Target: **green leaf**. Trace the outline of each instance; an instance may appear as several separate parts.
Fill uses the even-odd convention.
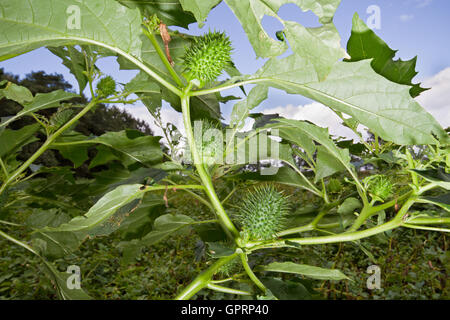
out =
[[[249,93],[247,98],[236,103],[233,108],[230,118],[230,127],[233,127],[237,129],[242,129],[245,124],[245,121],[248,116],[250,111],[256,107],[263,101],[267,98],[268,94],[268,90],[267,86],[263,85],[258,85],[253,88]]]
[[[303,149],[310,160],[314,159],[314,155],[317,149],[313,139],[299,130],[295,128],[289,127],[281,127],[283,128],[278,128],[280,137],[293,143],[297,146]],[[276,124],[276,121],[272,122]]]
[[[67,284],[69,280],[69,277],[73,274],[65,273],[58,271],[56,267],[52,264],[44,260],[45,265],[45,269],[55,285],[58,291],[58,295],[61,299],[66,300],[91,300],[92,298],[81,289],[75,289],[77,288],[72,289],[68,288]]]
[[[116,0],[124,5],[130,8],[139,8],[145,17],[149,17],[154,14],[167,25],[172,26],[170,25],[177,26],[188,28],[188,24],[195,22],[195,20],[192,14],[183,11],[179,0]]]
[[[175,214],[177,215],[170,214],[166,214],[159,217],[155,220],[153,230],[146,235],[141,240],[136,239],[126,242],[119,243],[119,247],[122,251],[123,255],[122,263],[131,263],[140,253],[144,247],[153,245],[165,239],[170,236],[179,232],[184,228],[196,222],[191,218],[185,215]]]
[[[140,99],[149,110],[152,113],[156,112],[157,109],[161,107],[162,95],[160,86],[155,82],[145,73],[141,71],[130,82],[125,85],[124,91],[137,94]]]
[[[185,215],[177,215],[167,214],[157,218],[154,224],[154,228],[151,232],[141,239],[141,243],[146,246],[152,245],[157,243],[185,227],[191,225],[194,221],[193,219]]]
[[[23,104],[29,102],[33,100],[33,96],[31,92],[28,88],[21,86],[18,85],[14,83],[8,83],[4,89],[0,89],[0,93],[7,99],[9,99],[18,102],[19,104]]]
[[[332,31],[332,18],[341,0],[320,0],[316,1],[304,0],[288,0],[272,1],[254,0],[245,1],[233,0],[224,0],[234,13],[241,23],[258,57],[274,57],[280,55],[288,49],[286,41],[278,41],[270,37],[262,26],[261,21],[265,15],[277,18],[285,27],[284,31],[290,39],[291,45],[295,52],[305,59],[311,60],[318,68],[329,68],[319,64],[325,61],[333,60],[334,56],[340,56],[344,53],[339,47],[339,36],[336,31]],[[285,21],[278,16],[277,13],[281,6],[288,3],[294,3],[304,11],[310,10],[318,16],[320,22],[325,25],[321,28],[306,28],[296,23],[289,21]],[[300,43],[306,40],[314,39],[314,44],[301,47]],[[321,50],[321,58],[317,59],[314,54]],[[333,51],[337,49],[340,53],[337,55]],[[321,80],[324,74],[319,70]]]
[[[311,155],[314,150],[311,144],[306,144],[308,140],[302,140],[301,138],[305,136],[321,144],[321,146],[318,150],[318,164],[320,160],[320,166],[317,164],[317,170],[316,181],[320,180],[320,179],[343,169],[347,169],[349,172],[353,172],[353,168],[350,163],[350,157],[348,149],[341,149],[336,146],[333,140],[329,137],[328,129],[319,127],[311,123],[304,121],[285,119],[277,119],[274,124],[268,126],[280,127],[280,137],[287,139],[292,139],[294,143],[300,143],[301,148],[306,148],[307,152]],[[299,133],[297,139],[291,137],[295,137],[295,133]],[[282,135],[287,132],[291,135]],[[286,128],[291,130],[289,131],[283,130]]]
[[[308,190],[310,188],[303,178],[294,171],[294,170],[289,167],[285,166],[279,168],[277,173],[273,175],[262,175],[257,172],[243,173],[231,176],[227,176],[227,178],[232,179],[247,181],[247,180],[262,181],[270,181],[275,182],[286,185],[302,188]]]
[[[324,25],[318,28],[306,28],[294,22],[286,21],[284,23],[286,28],[284,32],[295,54],[310,62],[314,68],[319,80],[323,81],[327,76],[336,62],[345,56],[345,52],[340,45],[340,36],[334,24],[330,23]]]
[[[352,197],[345,199],[345,200],[338,208],[337,212],[342,215],[348,214],[352,214],[355,210],[362,207],[362,206],[361,202],[358,199]]]
[[[90,169],[100,165],[103,165],[109,162],[116,160],[120,160],[120,158],[116,156],[111,148],[101,145],[100,144],[97,148],[97,153],[90,163],[88,169]]]
[[[203,25],[203,23],[206,19],[210,11],[222,1],[223,0],[180,0],[180,2],[183,8],[183,10],[192,12],[200,26],[201,28]]]
[[[393,60],[396,54],[396,50],[393,50],[366,25],[362,19],[361,20],[356,12],[353,19],[352,33],[347,45],[347,51],[351,58],[345,61],[353,62],[368,59],[372,59],[371,66],[376,72],[389,80],[396,83],[411,86],[410,92],[412,97],[416,97],[422,92],[428,90],[420,87],[420,84],[412,84],[412,79],[418,74],[415,70],[417,57],[407,61],[397,60]]]
[[[117,52],[139,57],[141,44],[139,37],[141,30],[141,17],[139,11],[128,9],[113,0],[82,0],[74,2],[73,0],[43,0],[39,1],[19,0],[4,0],[0,5],[0,28],[4,31],[0,36],[0,61],[28,52],[43,46],[56,46],[71,45],[83,43],[101,46]]]
[[[299,94],[317,101],[339,112],[349,115],[385,140],[400,144],[412,145],[419,144],[436,144],[434,135],[443,140],[447,140],[448,136],[436,120],[415,101],[409,93],[409,87],[394,83],[377,74],[372,68],[369,59],[357,62],[337,62],[325,81],[320,82],[314,81],[309,73],[308,65],[300,60],[294,54],[286,58],[269,60],[257,74],[255,78],[262,77],[274,87],[284,90],[288,93]]]
[[[126,163],[130,163],[137,161],[146,164],[158,163],[162,161],[162,151],[159,143],[160,137],[149,136],[137,130],[125,130],[118,132],[109,132],[97,138],[90,140],[90,143],[98,143],[106,146],[118,151],[119,152],[115,154]]]
[[[334,174],[341,171],[344,171],[346,168],[342,163],[336,160],[335,156],[329,153],[327,149],[322,146],[318,146],[317,149],[318,150],[317,155],[317,163],[316,167],[317,169],[316,173],[315,182],[317,182],[324,178],[325,178]]]
[[[88,148],[85,146],[61,146],[57,148],[56,148],[61,154],[64,158],[68,159],[73,162],[74,166],[74,168],[77,168],[81,166],[85,161],[89,159],[88,152]]]
[[[59,151],[63,157],[73,162],[74,164],[74,168],[77,168],[82,165],[85,161],[89,159],[88,152],[88,146],[83,144],[77,144],[77,142],[82,141],[88,138],[82,134],[74,131],[69,131],[60,136],[57,140],[58,143],[67,143],[67,145],[50,145],[49,148],[54,149]],[[69,144],[73,142],[75,144]]]
[[[450,190],[450,174],[445,172],[446,171],[442,168],[437,169],[420,170],[414,169],[412,170],[415,172],[427,180],[434,183],[447,190]]]
[[[284,281],[280,279],[276,278],[262,278],[261,280],[264,285],[269,289],[273,296],[280,300],[311,300],[311,295],[303,284],[298,282],[290,281]]]
[[[431,197],[432,196],[420,198],[423,200],[429,203],[435,204],[436,205],[450,212],[450,193],[440,195]]]
[[[62,59],[63,63],[70,71],[75,77],[78,83],[79,87],[79,92],[82,93],[87,85],[89,80],[85,72],[88,68],[86,61],[85,55],[74,47],[72,46],[65,47],[49,47],[48,50],[57,56]]]
[[[122,219],[116,219],[115,215],[123,207],[132,203],[135,208],[136,206],[135,200],[141,199],[146,191],[141,189],[142,185],[138,184],[133,185],[123,185],[106,194],[83,216],[79,216],[74,218],[70,221],[55,228],[50,227],[46,227],[40,230],[44,232],[76,232],[92,236],[109,234],[113,230],[118,228],[123,217],[119,217]],[[125,210],[129,212],[131,210]]]
[[[228,238],[225,232],[221,226],[217,223],[203,223],[201,224],[197,224],[193,226],[194,229],[203,242],[217,242],[221,241],[222,242],[227,241]]]
[[[111,160],[120,159],[125,165],[129,165],[133,163],[138,162],[145,164],[154,164],[162,161],[162,151],[159,143],[160,137],[149,136],[137,130],[124,130],[117,132],[108,132],[101,136],[93,139],[89,139],[81,134],[74,132],[66,133],[57,139],[55,143],[51,148],[61,150],[74,162],[85,160],[84,154],[86,150],[86,145],[93,144],[99,144],[111,149],[111,153],[102,148],[94,159],[91,167],[105,163]],[[77,150],[82,150],[84,156],[73,154]]]
[[[215,258],[219,258],[229,256],[235,253],[235,249],[225,246],[223,243],[219,242],[209,242],[205,244],[209,245],[208,246],[208,250],[212,257]]]
[[[63,257],[69,254],[79,246],[80,242],[76,234],[71,232],[49,233],[42,233],[38,232],[33,235],[32,240],[35,245],[33,246],[38,246],[42,254],[49,259],[54,259]],[[37,211],[27,218],[26,225],[36,229],[47,227],[57,227],[62,224],[70,221],[70,216],[64,213],[59,212],[58,210],[52,209],[53,210]]]
[[[39,124],[35,124],[26,126],[18,130],[13,130],[7,129],[0,132],[0,158],[11,155],[13,153],[18,151],[25,145],[38,140],[35,136],[35,134],[40,128]]]
[[[147,234],[151,231],[154,220],[163,213],[165,212],[164,199],[163,201],[162,197],[150,192],[145,194],[139,207],[135,210],[122,222],[118,231],[122,236],[122,238],[130,240],[137,238],[141,238]]]
[[[21,117],[25,116],[38,111],[50,108],[58,107],[60,102],[71,99],[78,96],[77,94],[68,92],[61,90],[57,90],[49,93],[38,93],[31,101],[26,103],[22,103],[24,108],[14,116],[5,122],[0,124],[0,127],[5,126]]]
[[[318,267],[307,265],[298,264],[290,262],[285,262],[281,263],[275,262],[261,268],[262,271],[273,272],[290,273],[299,274],[310,278],[324,280],[339,280],[350,279],[340,271],[335,269],[326,269]]]

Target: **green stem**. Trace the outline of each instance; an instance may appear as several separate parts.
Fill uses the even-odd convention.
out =
[[[349,232],[355,231],[358,230],[367,219],[374,214],[386,209],[387,209],[393,206],[399,202],[412,195],[414,191],[410,191],[399,197],[386,203],[376,206],[372,206],[372,204],[368,204],[370,205],[364,207],[360,214],[352,226],[349,230]]]
[[[165,54],[156,39],[156,38],[153,33],[146,29],[143,29],[144,34],[148,37],[156,51],[161,60],[172,77],[177,84],[177,85],[181,87],[183,86],[183,82],[176,72],[175,71],[172,66],[169,62]]]
[[[237,87],[239,87],[248,84],[253,84],[261,82],[268,82],[272,80],[269,78],[258,78],[260,79],[255,79],[243,81],[231,84],[227,84],[219,86],[209,89],[205,89],[196,91],[192,91],[190,95],[193,96],[197,96],[206,95]]]
[[[402,226],[409,228],[422,230],[429,231],[447,232],[449,232],[450,234],[450,229],[444,228],[435,227],[423,226],[406,223]]]
[[[311,223],[303,226],[287,229],[282,231],[278,233],[277,234],[278,237],[282,237],[288,235],[310,231],[314,230],[314,227]]]
[[[206,288],[216,291],[230,294],[243,295],[250,295],[250,293],[249,292],[235,289],[217,285],[215,284],[209,283]]]
[[[5,165],[2,159],[0,157],[0,165],[5,175],[5,179],[7,179],[9,175],[9,174]]]
[[[176,95],[181,96],[182,92],[176,87],[154,71],[143,62],[129,53],[126,52],[113,46],[110,46],[100,42],[93,40],[82,38],[72,37],[73,40],[100,46],[110,50],[119,54],[133,63],[165,87]],[[67,39],[62,39],[65,40]]]
[[[450,217],[429,217],[431,218],[423,217],[418,217],[410,220],[407,220],[407,224],[410,225],[433,225],[446,224],[450,224]]]
[[[40,255],[32,248],[26,244],[22,242],[7,234],[0,230],[0,236],[1,236],[10,241],[22,247],[36,255],[40,257]]]
[[[25,226],[21,224],[17,224],[12,222],[1,220],[0,219],[0,224],[2,224],[18,227],[23,227]]]
[[[267,290],[263,283],[258,279],[250,267],[247,260],[248,260],[248,258],[246,254],[242,252],[242,253],[239,254],[243,265],[245,270],[249,277],[255,284],[259,289],[265,293],[266,293]]]
[[[322,190],[323,198],[325,202],[325,203],[329,204],[330,203],[328,197],[326,188],[325,184],[324,179],[321,179],[322,186]]]
[[[234,239],[236,243],[240,246],[240,239],[238,231],[226,213],[215,191],[211,178],[205,169],[202,160],[199,155],[194,136],[190,116],[190,90],[193,84],[190,84],[185,90],[181,98],[182,111],[184,124],[187,137],[194,163],[206,192],[215,210],[219,220],[222,226],[229,236]]]
[[[24,163],[4,182],[0,189],[0,194],[2,194],[8,185],[12,183],[16,179],[40,156],[44,153],[55,140],[65,131],[69,128],[82,117],[94,107],[98,103],[94,98],[87,106],[74,117],[48,138],[42,146]]]
[[[404,224],[403,218],[407,213],[410,208],[415,202],[415,196],[406,201],[394,219],[384,224],[371,228],[365,230],[327,236],[303,238],[298,238],[278,240],[267,242],[251,242],[247,243],[247,249],[251,251],[270,248],[293,247],[300,245],[313,245],[331,243],[354,241],[388,231],[401,226]]]
[[[188,193],[194,197],[205,205],[210,209],[213,211],[214,211],[214,209],[208,201],[201,196],[187,189],[184,189],[184,191]],[[167,181],[168,182],[172,185],[176,185],[176,183],[168,179],[164,179],[163,181]],[[202,185],[202,190],[204,190],[203,186]]]
[[[195,278],[175,299],[178,300],[188,300],[198,292],[204,288],[207,287],[217,270],[234,259],[238,253],[233,253],[235,254],[225,257],[223,257],[218,260],[206,270]]]
[[[204,190],[204,187],[200,185],[155,185],[151,186],[146,186],[145,191],[154,191],[170,189],[178,189],[182,190],[187,189],[193,189]]]
[[[414,159],[413,158],[407,147],[405,151],[406,155],[409,169],[415,169]],[[413,184],[418,187],[419,186],[418,181],[418,175],[414,171],[410,170],[410,172]]]
[[[353,224],[349,229],[348,232],[352,232],[358,230],[364,223],[373,213],[371,209],[373,208],[370,203],[369,205],[365,205],[357,218]]]
[[[379,152],[379,138],[377,134],[374,134],[375,140],[375,152],[378,156]]]
[[[221,201],[222,205],[228,201],[231,197],[238,189],[238,188],[236,185],[229,194]]]

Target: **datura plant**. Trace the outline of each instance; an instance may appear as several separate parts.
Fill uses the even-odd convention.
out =
[[[56,267],[55,259],[76,256],[82,243],[115,234],[121,239],[119,246],[125,264],[132,263],[146,249],[190,231],[192,241],[201,243],[204,250],[196,253],[197,260],[204,263],[204,269],[173,296],[177,299],[188,299],[213,291],[250,298],[269,299],[286,298],[285,285],[305,288],[301,281],[350,281],[344,272],[321,265],[307,265],[292,253],[307,246],[349,242],[361,247],[374,236],[389,237],[394,229],[409,228],[432,232],[449,232],[450,148],[448,133],[414,98],[426,89],[413,82],[416,60],[404,61],[394,60],[395,52],[355,14],[347,49],[341,47],[339,34],[332,20],[341,0],[293,1],[223,1],[236,16],[257,56],[267,60],[254,74],[241,74],[231,58],[250,54],[239,51],[224,32],[204,30],[202,35],[194,36],[179,31],[197,21],[201,27],[208,14],[221,0],[178,0],[155,6],[155,1],[85,0],[1,0],[0,5],[0,62],[46,46],[73,74],[79,86],[79,93],[60,90],[34,95],[26,88],[7,81],[0,82],[0,100],[11,100],[24,107],[16,114],[0,120],[0,235],[4,243],[22,247],[38,258],[62,299],[87,299],[91,297],[81,288],[67,288],[67,272]],[[350,140],[330,135],[327,129],[307,121],[251,112],[267,98],[270,88],[312,99],[331,109],[360,139]],[[137,102],[145,105],[164,135],[164,140],[131,129],[88,137],[75,130],[77,121],[100,104],[132,104]],[[289,3],[317,15],[320,26],[311,29],[297,22],[285,20],[277,14],[281,6]],[[136,70],[136,77],[127,83],[116,83],[106,70],[100,70],[98,61],[106,57],[114,57],[122,70]],[[184,130],[161,120],[162,100],[182,115]],[[46,167],[38,160],[49,149],[74,165],[61,167]],[[272,38],[260,23],[266,14],[276,18],[284,27]],[[180,195],[192,197],[192,205],[173,210]],[[37,147],[29,158],[17,157],[29,143]],[[229,120],[226,124],[221,111],[232,104]],[[372,138],[365,141],[359,129],[363,125]],[[80,96],[85,92],[91,99],[84,105],[80,105]],[[13,126],[20,118],[28,118],[27,126]],[[80,178],[77,170],[82,166],[89,173]]]

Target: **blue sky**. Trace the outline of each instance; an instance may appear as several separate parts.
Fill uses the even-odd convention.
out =
[[[450,29],[450,0],[342,0],[334,21],[342,39],[342,45],[345,49],[350,34],[353,14],[357,12],[364,21],[371,15],[366,12],[369,6],[376,5],[381,8],[381,30],[375,30],[378,35],[389,44],[391,48],[398,50],[397,57],[404,59],[410,59],[417,55],[418,59],[417,69],[419,73],[415,80],[420,81],[431,78],[450,66],[450,45],[448,33]],[[200,34],[212,29],[225,31],[230,37],[235,48],[234,55],[235,63],[242,73],[253,73],[266,61],[262,59],[256,60],[253,51],[241,26],[225,3],[222,3],[210,13],[203,29],[199,29],[196,23],[190,25],[188,30],[180,30],[192,34]],[[68,81],[77,87],[75,79],[61,63],[59,59],[55,57],[45,49],[40,49],[29,53],[0,63],[5,70],[23,76],[31,71],[44,70],[49,73],[62,73]],[[311,102],[301,97],[288,95],[276,90],[272,90],[269,97],[256,111],[288,105],[303,105]],[[279,14],[282,19],[297,21],[308,27],[319,26],[316,16],[310,12],[305,13],[293,4],[286,4],[280,10]],[[131,79],[135,73],[128,71],[119,71],[114,59],[104,59],[98,64],[103,72],[111,75],[120,82],[125,82]],[[281,27],[275,19],[266,16],[263,21],[263,25],[272,37]],[[224,109],[225,114],[230,113],[227,105]],[[241,95],[240,91],[235,91],[231,94]]]

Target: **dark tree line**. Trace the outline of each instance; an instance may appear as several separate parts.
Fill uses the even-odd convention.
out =
[[[126,129],[135,129],[149,135],[153,135],[152,131],[147,123],[141,120],[136,119],[129,113],[114,106],[99,105],[95,110],[90,112],[80,119],[74,130],[88,136],[91,135],[99,136],[107,132],[116,131],[120,131]],[[16,75],[6,72],[0,67],[0,81],[7,80],[16,84],[26,87],[35,95],[38,93],[48,93],[57,90],[62,90],[73,92],[71,84],[67,82],[61,74],[48,74],[44,71],[31,72],[21,79]],[[70,165],[70,161],[66,160],[54,150],[47,150],[36,162],[46,166],[51,166]],[[23,107],[12,100],[0,99],[0,117],[7,117],[17,114]],[[18,158],[21,160],[26,160],[38,149],[46,137],[41,133],[38,137],[40,140],[25,146]],[[23,117],[14,122],[9,125],[10,129],[17,130],[36,121],[31,117]],[[82,96],[68,101],[73,104],[88,104],[88,99],[84,96]],[[49,118],[58,110],[56,108],[39,111],[39,115]],[[80,108],[74,108],[74,112],[79,112]]]

